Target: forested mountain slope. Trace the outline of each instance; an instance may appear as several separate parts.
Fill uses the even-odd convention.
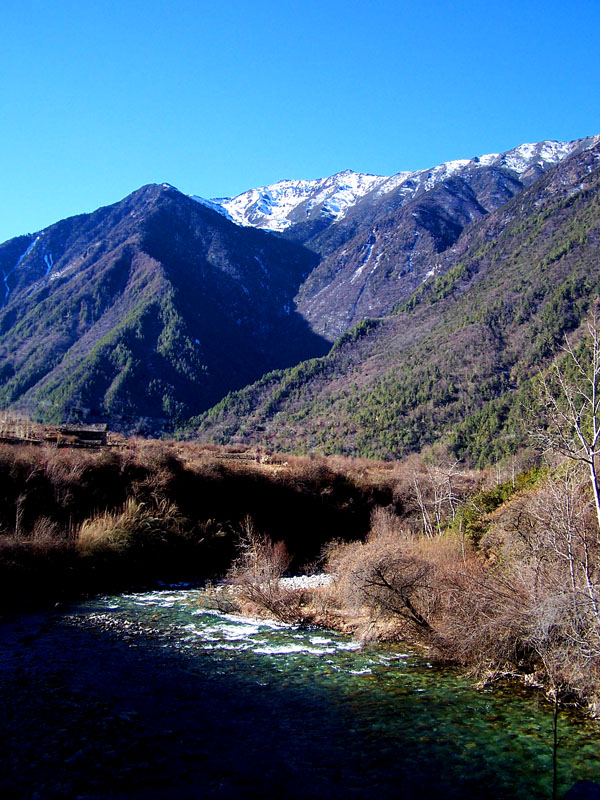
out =
[[[244,224],[233,223],[219,203],[188,197],[167,184],[144,186],[117,204],[62,221],[38,233],[21,236],[0,245],[0,407],[15,407],[47,422],[108,420],[112,427],[127,432],[168,433],[213,406],[234,390],[248,389],[201,422],[201,432],[223,438],[242,435],[280,445],[380,455],[398,454],[435,438],[463,418],[514,385],[513,372],[526,373],[533,356],[529,346],[519,355],[512,337],[534,336],[539,358],[551,357],[554,339],[543,353],[539,343],[548,329],[540,319],[551,283],[573,280],[571,316],[577,317],[585,290],[578,280],[593,281],[592,249],[581,207],[600,136],[569,142],[543,142],[389,178],[345,173],[316,181],[292,181],[233,199],[231,208]],[[534,285],[534,310],[517,325],[502,310],[496,322],[482,323],[526,278]],[[453,363],[469,363],[467,342],[476,342],[474,387],[467,386],[461,373],[450,377]],[[453,306],[467,290],[464,317],[480,305],[489,306],[477,323],[453,323]],[[438,342],[432,356],[424,350],[427,339],[452,329],[453,342]],[[346,334],[328,359],[306,366],[304,359],[323,356],[341,334]],[[374,316],[385,321],[353,329],[354,325]],[[391,320],[387,316],[408,301],[408,311]],[[573,262],[573,253],[579,253],[590,274]],[[268,375],[272,370],[292,368],[291,375]],[[581,238],[561,252],[576,230]],[[490,344],[480,330],[495,332]],[[568,192],[570,206],[559,206]],[[260,230],[266,219],[274,230]]]
[[[256,384],[232,395],[197,420],[190,430],[219,441],[238,440],[286,449],[395,457],[441,439],[447,440],[459,456],[482,461],[503,454],[524,440],[518,394],[527,390],[527,382],[558,353],[564,334],[576,329],[600,290],[600,144],[562,162],[500,208],[466,228],[451,248],[438,255],[439,275],[430,277],[397,312],[383,319],[363,322],[340,338],[330,355],[264,377]]]
[[[6,288],[0,314],[0,404],[24,409],[51,422],[66,419],[110,419],[111,426],[127,430],[158,431],[209,407],[230,390],[246,385],[270,369],[292,365],[301,359],[326,352],[329,344],[313,334],[294,309],[293,296],[318,259],[305,248],[251,228],[242,228],[165,184],[144,187],[115,205],[57,223],[34,236],[19,237],[0,246],[0,264]]]

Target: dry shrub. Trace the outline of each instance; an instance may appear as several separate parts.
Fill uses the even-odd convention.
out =
[[[440,630],[441,635],[436,642],[438,655],[470,667],[481,677],[488,678],[522,669],[528,670],[531,665],[531,651],[526,642],[531,604],[527,586],[514,575],[504,572],[494,571],[478,557],[474,556],[466,560],[463,568],[448,574],[447,591],[443,620]]]
[[[229,584],[235,588],[237,597],[244,611],[258,614],[266,612],[280,621],[295,622],[302,618],[299,608],[303,601],[302,592],[286,589],[281,584],[281,579],[290,563],[291,558],[284,543],[280,541],[274,543],[266,536],[258,532],[251,518],[247,517],[243,522],[238,539],[238,556],[228,573],[227,578]]]
[[[448,533],[431,537],[420,535],[405,527],[389,508],[373,511],[371,531],[364,543],[337,544],[328,550],[328,569],[336,575],[335,591],[338,606],[361,626],[363,634],[389,638],[405,638],[430,645],[439,657],[473,667],[478,673],[487,675],[531,668],[536,653],[532,638],[535,602],[528,573],[494,566],[457,536]]]
[[[48,447],[42,447],[39,454],[43,460],[43,467],[46,474],[53,485],[60,485],[69,484],[80,479],[84,471],[91,464],[97,463],[97,453],[66,449],[59,449]]]
[[[481,473],[476,471],[463,468],[457,461],[436,459],[428,458],[418,454],[412,454],[395,465],[393,471],[395,504],[403,508],[406,516],[405,523],[415,531],[431,537],[441,533],[446,524],[454,519],[461,504],[478,489],[481,483]]]
[[[56,569],[57,575],[60,562],[71,564],[71,557],[74,553],[74,548],[72,543],[57,540],[51,536],[38,536],[34,539],[26,539],[0,534],[0,567],[3,584],[0,588],[0,608],[4,599],[3,595],[11,583],[10,573],[14,572],[23,577],[28,573],[36,577],[38,572],[43,572],[46,566],[50,566]],[[22,580],[22,585],[18,587],[20,591],[34,590]]]
[[[406,504],[413,494],[414,480],[415,476],[424,476],[426,473],[426,466],[423,457],[418,454],[410,454],[401,461],[395,463],[392,473],[394,481],[394,495]]]
[[[540,671],[545,681],[555,685],[567,685],[586,696],[597,692],[600,663],[600,600],[598,596],[600,577],[600,538],[587,478],[580,466],[562,466],[549,481],[535,490],[521,493],[498,514],[494,525],[482,542],[482,547],[496,566],[493,573],[514,586],[513,614],[523,620],[520,633],[520,649],[529,653],[533,666]]]
[[[391,509],[378,508],[373,511],[371,530],[364,543],[339,544],[329,549],[327,567],[336,577],[335,588],[338,604],[366,631],[387,637],[404,636],[430,642],[440,635],[449,578],[453,571],[463,567],[463,554],[460,543],[452,537],[438,537],[432,540],[424,539],[403,526]]]
[[[41,516],[35,521],[29,541],[37,543],[52,542],[59,542],[61,538],[73,538],[70,536],[65,537],[65,531],[54,521],[47,517]]]
[[[199,451],[204,451],[210,453],[214,453],[219,452],[220,448],[219,445],[208,443],[196,445],[196,446]],[[195,445],[186,444],[187,447],[192,446],[192,447]]]
[[[328,486],[334,481],[337,474],[330,466],[326,458],[318,456],[313,458],[309,458],[291,457],[288,462],[287,480],[300,488],[304,488],[310,485],[318,489]]]
[[[594,697],[598,690],[600,658],[598,626],[588,613],[574,613],[572,598],[564,588],[554,591],[549,587],[542,588],[534,570],[520,563],[493,569],[479,561],[473,561],[462,574],[457,574],[453,589],[453,601],[449,604],[445,619],[444,636],[438,640],[438,654],[470,667],[483,681],[499,675],[533,673],[539,681],[564,696],[566,691],[575,692],[581,697]]]
[[[164,468],[178,461],[174,443],[166,440],[149,440],[137,439],[132,441],[125,457],[137,466],[153,472],[158,468]]]
[[[152,509],[130,497],[120,512],[108,512],[84,521],[80,527],[77,536],[78,549],[85,554],[91,554],[106,550],[118,552],[157,550],[168,544],[169,540],[182,534],[185,521],[176,507],[163,501],[156,508]]]

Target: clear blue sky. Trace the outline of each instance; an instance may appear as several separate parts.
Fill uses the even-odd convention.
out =
[[[209,0],[3,0],[0,60],[0,151],[3,195],[0,240],[41,228],[64,217],[114,202],[145,183],[168,181],[184,191],[208,197],[233,194],[287,177],[316,178],[347,169],[384,174],[430,166],[445,160],[504,150],[523,142],[550,139],[569,140],[600,132],[600,0],[502,0],[370,0],[265,0],[220,2]]]

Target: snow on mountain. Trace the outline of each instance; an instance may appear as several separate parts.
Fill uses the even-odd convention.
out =
[[[196,195],[190,195],[191,199],[211,209],[220,213],[224,216],[231,221],[235,221],[225,208],[216,201],[206,199]]]
[[[12,268],[7,271],[2,270],[2,279],[5,288],[5,292],[3,300],[3,304],[7,304],[11,289],[8,282],[8,279],[12,273],[16,271],[25,258],[27,257],[39,240],[40,236],[38,235],[29,243],[25,251],[20,256]]]
[[[269,230],[280,231],[292,224],[320,213],[338,219],[362,197],[380,186],[388,180],[387,176],[368,175],[347,170],[330,177],[314,180],[283,180],[271,185],[249,190],[234,198],[219,198],[209,201],[219,207],[235,221],[243,225],[252,225]]]
[[[557,163],[577,151],[591,147],[600,137],[596,136],[569,142],[545,141],[534,143],[526,143],[504,153],[492,153],[469,159],[452,160],[428,169],[411,172],[401,172],[391,176],[372,175],[346,170],[328,177],[314,180],[283,180],[276,183],[249,190],[233,198],[215,198],[209,201],[194,195],[193,199],[221,213],[238,224],[274,231],[282,231],[296,223],[323,216],[336,220],[343,218],[350,208],[369,195],[377,199],[399,187],[408,200],[423,191],[428,191],[453,176],[462,174],[468,170],[493,166],[509,169],[520,178],[536,165],[543,169]]]
[[[581,139],[570,142],[544,141],[537,143],[525,143],[503,154],[499,154],[481,157],[480,161],[485,158],[491,158],[491,165],[498,166],[503,166],[516,172],[521,176],[536,164],[544,168],[557,163],[570,155],[580,148]]]

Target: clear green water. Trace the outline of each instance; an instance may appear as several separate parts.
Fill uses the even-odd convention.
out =
[[[433,665],[423,657],[397,647],[377,645],[363,649],[347,636],[321,630],[307,630],[203,610],[200,590],[177,590],[95,600],[80,606],[74,614],[86,618],[86,624],[108,625],[115,631],[141,630],[166,650],[181,653],[204,687],[214,680],[231,680],[243,708],[243,695],[260,702],[282,730],[289,729],[319,755],[319,774],[330,769],[347,788],[366,786],[373,794],[357,789],[356,796],[422,797],[549,798],[552,785],[552,708],[539,693],[513,686],[477,691],[458,670]],[[600,780],[600,727],[580,715],[563,713],[560,718],[559,797],[578,779]]]

